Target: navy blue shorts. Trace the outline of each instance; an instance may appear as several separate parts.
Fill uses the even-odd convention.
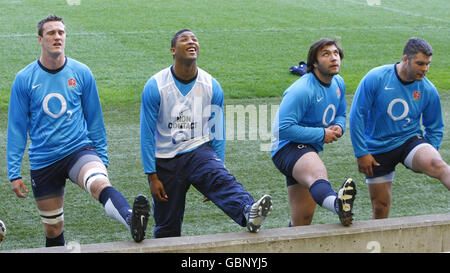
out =
[[[287,187],[294,185],[298,183],[292,175],[293,169],[297,161],[305,154],[309,152],[313,152],[317,153],[317,150],[312,146],[307,144],[303,144],[291,142],[286,145],[277,152],[272,158],[272,160],[277,168],[286,176],[286,183]]]
[[[246,220],[244,214],[255,201],[252,197],[226,168],[212,147],[208,144],[203,144],[194,150],[186,153],[180,154],[173,158],[168,159],[160,158],[156,158],[156,169],[158,178],[163,184],[168,197],[168,202],[153,200],[154,216],[155,221],[154,234],[154,238],[171,237],[180,236],[185,207],[186,194],[191,184],[201,193],[208,198],[238,224],[242,226],[246,226]]]
[[[80,158],[86,155],[90,155],[94,161],[101,160],[95,150],[90,146],[85,146],[66,157],[44,168],[37,170],[31,170],[30,173],[34,198],[38,201],[56,197],[63,196],[65,187],[66,179],[69,178],[75,183],[77,183],[77,176],[82,166],[77,166],[77,163]]]
[[[380,166],[373,166],[373,170],[374,176],[370,177],[366,175],[366,179],[372,179],[372,182],[367,183],[378,183],[374,178],[383,177],[390,174],[394,172],[397,164],[401,163],[408,168],[412,167],[405,164],[405,160],[409,154],[417,145],[429,143],[421,136],[415,136],[410,138],[403,144],[397,148],[388,152],[372,155],[379,164],[380,162]],[[381,180],[379,180],[385,182],[387,181]]]

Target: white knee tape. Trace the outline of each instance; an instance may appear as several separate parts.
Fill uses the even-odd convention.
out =
[[[85,189],[91,194],[91,192],[90,188],[92,184],[96,179],[101,178],[106,178],[107,180],[108,176],[106,170],[105,170],[101,168],[90,168],[85,174],[83,178],[83,181]]]
[[[53,225],[54,225],[60,222],[64,221],[64,219],[63,208],[61,208],[51,211],[43,211],[39,210],[40,218],[41,216],[41,221],[46,224]]]

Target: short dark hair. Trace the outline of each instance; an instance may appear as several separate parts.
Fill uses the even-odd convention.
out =
[[[48,22],[53,21],[59,21],[63,23],[64,25],[64,22],[62,18],[57,16],[53,14],[50,14],[45,18],[40,21],[37,25],[37,27],[38,35],[42,37],[43,33],[43,25]]]
[[[176,44],[176,41],[181,34],[188,31],[191,32],[193,32],[189,29],[183,29],[181,30],[180,30],[175,34],[171,40],[171,48],[174,48]]]
[[[323,47],[331,45],[335,45],[339,52],[339,53],[341,60],[344,58],[344,53],[341,47],[338,45],[336,40],[334,40],[326,38],[322,38],[318,40],[313,44],[312,44],[309,50],[307,60],[307,72],[310,72],[314,70],[314,65],[317,61],[317,55],[318,53]]]
[[[405,55],[410,59],[414,57],[418,52],[420,52],[427,56],[432,56],[433,54],[433,50],[430,44],[425,40],[421,38],[418,38],[414,37],[409,39],[408,40],[404,47],[403,51],[403,55]]]

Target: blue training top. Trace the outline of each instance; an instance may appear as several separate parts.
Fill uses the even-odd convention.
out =
[[[7,166],[9,179],[13,180],[21,177],[21,165],[24,152],[27,142],[27,131],[31,141],[29,149],[30,170],[36,170],[41,169],[50,165],[69,155],[84,146],[91,143],[107,167],[108,163],[106,134],[98,92],[94,78],[89,68],[86,65],[67,57],[65,63],[59,70],[51,71],[42,66],[38,60],[28,65],[16,75],[12,87],[9,105],[7,143]]]
[[[442,140],[444,127],[439,96],[436,88],[426,77],[421,81],[416,81],[409,83],[403,82],[398,76],[395,65],[391,64],[372,69],[361,81],[355,93],[349,117],[350,133],[355,156],[359,157],[369,153],[378,154],[393,150],[403,144],[409,138],[416,135],[423,135],[421,120],[425,130],[424,138],[438,150]]]
[[[271,153],[272,157],[283,147],[288,143],[292,142],[312,145],[319,152],[323,150],[324,128],[334,125],[338,125],[345,131],[346,115],[345,84],[343,78],[336,74],[329,85],[320,82],[313,72],[306,74],[292,84],[283,94],[282,101],[274,120],[273,129],[274,139],[271,146]]]

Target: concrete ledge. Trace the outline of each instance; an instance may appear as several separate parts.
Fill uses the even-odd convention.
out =
[[[71,252],[94,253],[191,253],[280,253],[315,252],[352,252],[356,253],[379,252],[416,252],[427,253],[450,252],[450,214],[444,214],[426,215],[363,221],[354,222],[351,227],[344,227],[339,224],[323,224],[299,227],[270,229],[254,234],[245,231],[233,233],[226,233],[206,235],[155,239],[147,239],[140,243],[135,243],[131,241],[104,243],[84,245],[69,244],[64,247],[24,249],[9,251],[16,253],[52,253]]]

